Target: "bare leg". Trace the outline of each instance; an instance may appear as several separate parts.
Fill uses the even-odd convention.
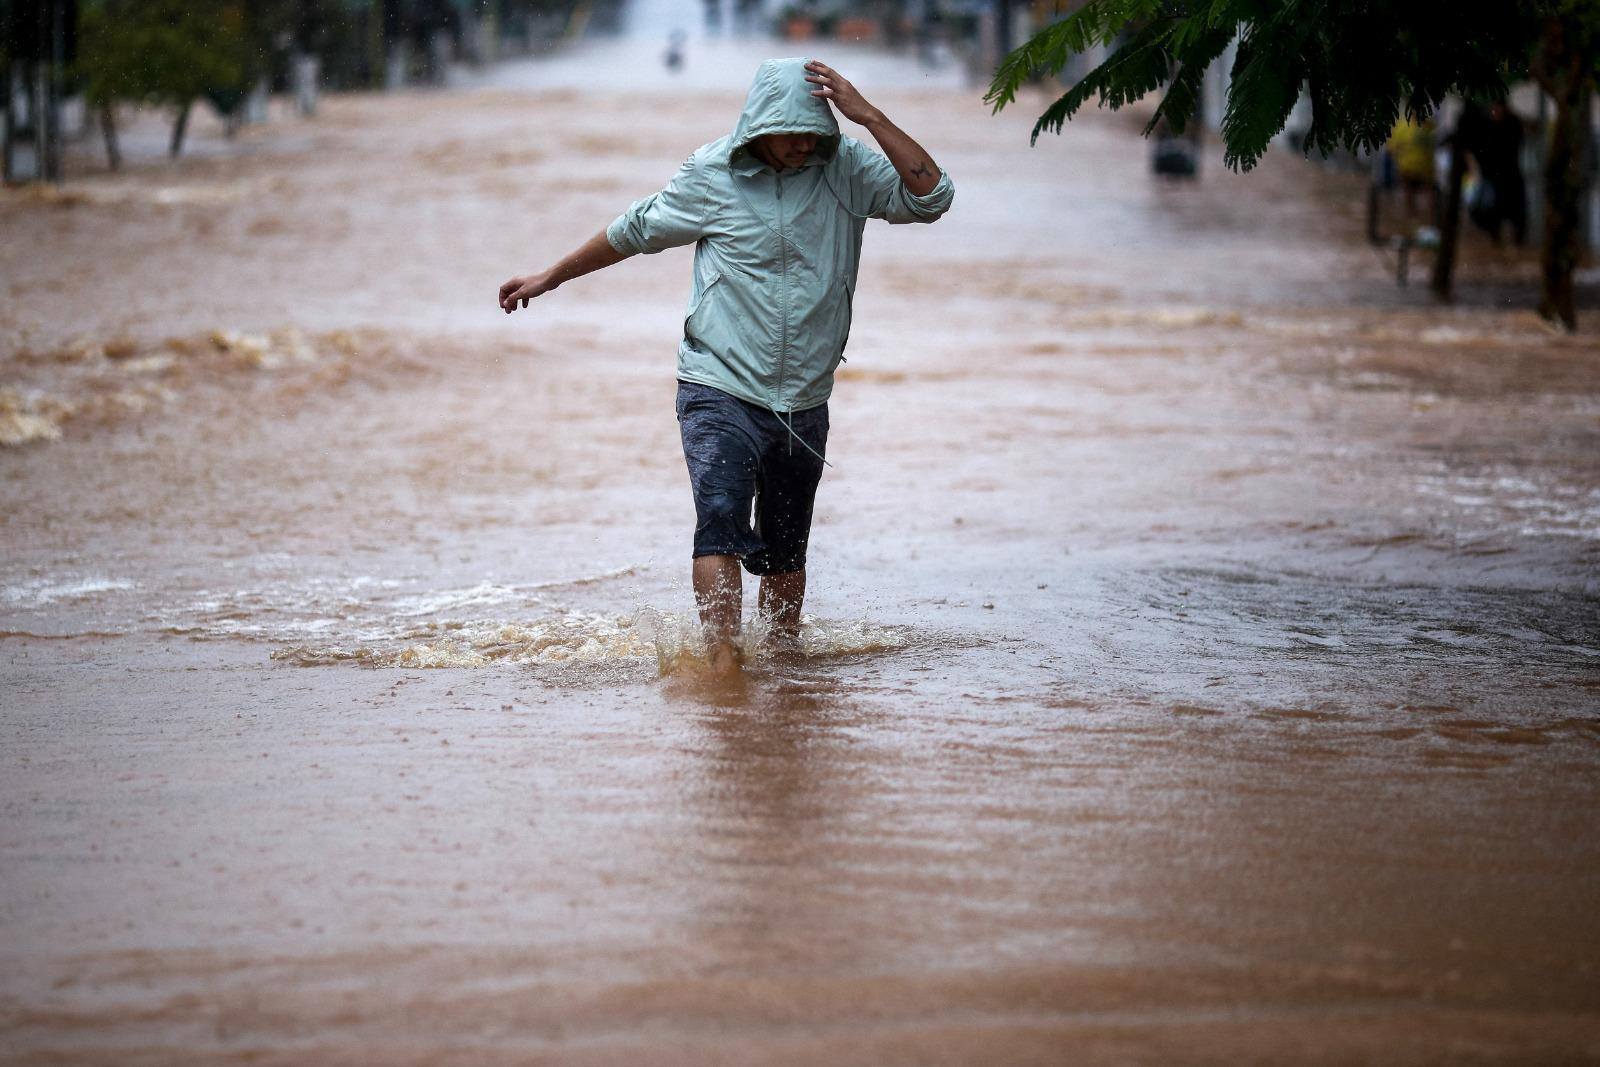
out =
[[[707,555],[693,559],[692,580],[700,618],[705,631],[708,657],[713,672],[720,675],[737,674],[740,668],[735,642],[739,634],[742,605],[741,571],[737,558],[730,555]]]
[[[806,584],[806,573],[803,568],[795,571],[763,575],[759,590],[759,608],[770,621],[772,635],[781,643],[793,644],[797,640]]]

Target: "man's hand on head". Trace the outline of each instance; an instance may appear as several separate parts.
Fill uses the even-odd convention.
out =
[[[880,113],[866,101],[854,86],[830,67],[816,60],[810,60],[804,65],[807,71],[806,80],[814,85],[811,95],[830,101],[842,116],[864,126],[881,117]]]

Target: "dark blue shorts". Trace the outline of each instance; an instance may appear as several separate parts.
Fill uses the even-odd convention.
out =
[[[814,497],[825,464],[810,449],[824,456],[829,422],[827,404],[791,414],[791,426],[799,441],[792,440],[784,420],[768,410],[708,386],[679,381],[676,407],[697,516],[692,555],[732,555],[740,558],[746,570],[756,575],[786,573],[804,568]]]

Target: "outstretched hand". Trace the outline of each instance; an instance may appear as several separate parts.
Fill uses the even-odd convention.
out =
[[[526,308],[529,301],[557,287],[551,280],[548,272],[513,277],[499,288],[499,306],[508,314],[517,309],[519,302],[521,307]]]
[[[843,117],[862,125],[867,124],[879,114],[862,96],[855,86],[830,67],[816,60],[810,60],[804,65],[807,71],[806,80],[814,85],[811,95],[829,100]]]
[[[529,301],[554,290],[564,283],[617,263],[628,257],[630,253],[618,251],[609,241],[605,230],[596,233],[583,245],[546,270],[512,278],[499,288],[499,306],[508,314],[520,307],[527,307]]]

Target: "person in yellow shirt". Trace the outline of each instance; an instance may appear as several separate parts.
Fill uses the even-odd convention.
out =
[[[1436,215],[1437,192],[1434,173],[1435,128],[1431,118],[1420,122],[1401,116],[1394,126],[1386,146],[1395,162],[1402,189],[1405,214],[1410,218],[1416,215],[1416,197],[1419,192],[1424,194],[1428,222],[1432,223]]]

